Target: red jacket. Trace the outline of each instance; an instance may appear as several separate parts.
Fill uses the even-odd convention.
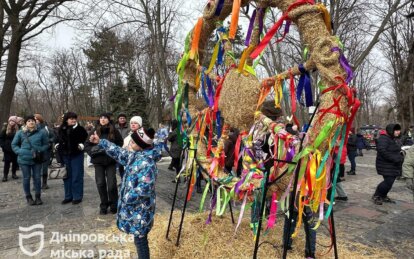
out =
[[[346,145],[344,145],[342,151],[340,162],[340,164],[344,164],[346,163],[347,155],[347,149]],[[335,152],[334,150],[335,156],[335,158],[339,150],[339,147],[337,146],[335,146]]]

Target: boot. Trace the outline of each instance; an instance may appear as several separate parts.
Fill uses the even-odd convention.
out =
[[[43,203],[40,197],[41,195],[40,194],[36,194],[35,196],[36,198],[34,202],[34,205],[42,205]]]
[[[42,175],[42,189],[49,189],[49,186],[47,184],[47,175]]]
[[[7,182],[8,180],[7,174],[6,176],[5,174],[2,180],[2,182]]]
[[[18,179],[19,178],[16,174],[16,172],[15,172],[13,173],[12,174],[12,179]]]
[[[356,175],[355,171],[354,170],[350,170],[348,173],[348,175]]]
[[[35,202],[34,201],[31,195],[27,195],[26,197],[28,205],[34,205]]]

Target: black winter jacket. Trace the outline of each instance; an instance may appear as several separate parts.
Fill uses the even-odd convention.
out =
[[[376,150],[377,148],[376,167],[377,173],[384,176],[400,176],[402,169],[402,165],[404,158],[400,151],[401,151],[401,148],[394,137],[394,132],[395,128],[400,126],[397,124],[389,124],[386,128],[386,134],[381,134],[377,141],[377,145]]]
[[[107,155],[104,149],[101,148],[96,144],[89,142],[89,138],[88,136],[88,141],[86,141],[85,146],[85,150],[87,153],[91,158],[91,163],[95,165],[103,165],[105,166],[116,163],[116,161]],[[119,131],[112,125],[108,126],[102,126],[100,130],[101,131],[99,138],[108,140],[112,142],[118,146],[122,146],[123,142],[123,139]],[[109,139],[109,134],[110,128],[108,127],[113,127],[114,137],[115,138]],[[92,132],[88,135],[90,136],[95,132]]]
[[[354,133],[350,134],[348,139],[347,146],[347,151],[349,152],[353,152],[357,150],[357,137]]]
[[[12,149],[11,144],[16,133],[16,132],[9,134],[6,133],[6,129],[4,129],[0,134],[0,145],[4,153],[10,153],[14,154],[13,150]]]
[[[84,151],[79,149],[78,145],[81,144],[83,145],[87,137],[87,133],[85,129],[81,126],[77,124],[73,126],[69,126],[64,124],[58,129],[57,144],[59,144],[58,151],[63,155],[76,155]]]

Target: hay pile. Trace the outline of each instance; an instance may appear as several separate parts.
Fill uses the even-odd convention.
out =
[[[178,231],[180,217],[180,213],[175,212],[175,216],[169,236],[171,241],[165,239],[168,222],[168,215],[156,215],[154,227],[149,235],[151,258],[252,258],[254,247],[254,242],[252,232],[249,227],[249,219],[245,217],[242,222],[236,234],[234,234],[235,226],[231,224],[230,214],[225,214],[224,217],[213,217],[213,221],[210,225],[206,225],[207,213],[195,214],[186,214],[180,241],[180,246],[176,248],[175,244]],[[338,248],[339,258],[395,258],[395,256],[388,251],[377,248],[373,248],[357,243],[353,243],[338,236]],[[282,245],[283,223],[283,217],[278,216],[279,220],[275,228],[266,235],[262,235],[260,241],[267,241],[261,245],[258,254],[258,258],[281,258],[283,253]],[[317,258],[333,258],[333,249],[327,254],[330,239],[327,235],[327,230],[321,226],[317,236]],[[302,229],[299,235],[294,241],[293,246],[293,250],[288,252],[288,258],[304,258],[304,232]],[[135,247],[133,243],[121,244],[115,244],[111,243],[112,249],[128,249],[132,252],[135,252]],[[114,227],[107,231],[115,234],[119,234],[118,228]],[[249,214],[247,210],[245,215]]]

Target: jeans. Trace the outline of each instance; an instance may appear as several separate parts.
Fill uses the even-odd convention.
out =
[[[342,183],[341,182],[337,182],[336,184],[336,188],[337,196],[340,197],[347,197],[347,195],[345,191],[342,186]]]
[[[377,186],[374,196],[378,196],[382,198],[388,197],[387,196],[388,192],[390,191],[396,178],[396,176],[383,176],[384,180]]]
[[[83,196],[84,176],[84,166],[83,164],[84,160],[84,156],[82,152],[78,154],[74,155],[63,156],[63,160],[66,167],[67,173],[67,178],[63,180],[64,182],[65,200],[82,200]]]
[[[148,259],[150,258],[150,254],[148,242],[147,235],[144,235],[146,236],[140,238],[137,236],[134,237],[134,242],[137,250],[138,258],[141,259]]]
[[[312,217],[312,213],[309,209],[305,208],[303,218],[302,224],[303,224],[305,231],[306,240],[305,245],[305,253],[307,256],[314,255],[316,248],[316,231],[312,229],[315,225],[315,223],[309,223]],[[286,235],[288,235],[288,241],[287,245],[289,249],[290,247],[291,249],[293,241],[291,236],[293,233],[295,229],[298,215],[298,211],[293,211],[293,212],[290,219],[286,217],[285,218],[284,227],[283,240],[285,245]],[[288,232],[288,221],[291,220],[290,230]]]
[[[41,164],[28,165],[20,164],[20,167],[22,171],[23,177],[23,188],[26,196],[31,196],[30,187],[30,179],[32,176],[34,180],[35,194],[40,194],[41,192]]]
[[[112,210],[117,208],[118,194],[116,176],[116,164],[105,165],[95,165],[95,179],[100,198],[101,201],[100,206],[101,209],[107,209],[109,206]]]
[[[351,164],[351,171],[355,172],[356,168],[356,164],[355,159],[357,155],[357,152],[355,151],[348,151],[348,158]]]

